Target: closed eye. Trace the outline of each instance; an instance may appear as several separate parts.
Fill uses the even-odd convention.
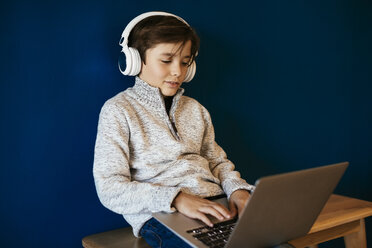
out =
[[[173,62],[170,60],[161,60],[161,62],[165,64],[169,64]],[[191,64],[188,62],[181,62],[182,66],[188,66]]]

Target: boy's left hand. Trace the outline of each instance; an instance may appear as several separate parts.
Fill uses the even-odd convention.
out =
[[[231,195],[229,201],[229,207],[230,211],[232,214],[232,216],[236,216],[237,212],[238,213],[240,218],[241,213],[249,199],[250,195],[250,193],[246,190],[235,190]]]

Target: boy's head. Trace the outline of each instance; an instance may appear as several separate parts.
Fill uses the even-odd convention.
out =
[[[119,58],[119,70],[125,75],[129,75],[134,76],[142,73],[146,65],[150,51],[163,44],[172,44],[176,45],[177,49],[172,51],[172,53],[182,52],[186,49],[189,57],[187,67],[188,67],[184,81],[187,82],[191,80],[195,74],[196,66],[194,61],[199,49],[199,38],[193,29],[181,18],[172,14],[163,12],[148,12],[138,16],[131,21],[124,30],[119,44],[123,47],[122,52]],[[184,59],[182,63],[184,65]]]
[[[137,49],[143,62],[146,63],[146,51],[151,48],[152,48],[161,43],[181,43],[183,48],[187,41],[191,41],[191,56],[190,65],[196,57],[199,47],[199,38],[193,29],[185,23],[177,18],[173,16],[155,15],[157,16],[151,16],[144,19],[134,26],[128,38],[128,46],[132,47]]]

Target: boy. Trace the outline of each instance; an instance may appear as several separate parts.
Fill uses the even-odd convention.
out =
[[[209,226],[213,225],[207,215],[211,215],[221,220],[231,218],[241,211],[248,200],[250,192],[254,187],[246,183],[234,169],[234,165],[227,159],[225,153],[214,140],[214,131],[209,112],[194,99],[183,96],[184,90],[180,87],[184,81],[191,80],[195,71],[195,59],[199,46],[199,39],[194,30],[181,18],[171,14],[162,12],[150,12],[141,15],[133,20],[124,31],[121,43],[126,56],[127,68],[122,73],[136,76],[135,85],[120,93],[106,102],[101,110],[98,127],[93,172],[98,195],[103,205],[115,212],[123,215],[125,219],[132,227],[135,236],[143,236],[150,245],[157,246],[189,247],[183,241],[173,235],[152,218],[151,213],[163,211],[171,213],[177,211],[191,218],[199,219]],[[203,198],[226,193],[229,200],[229,209]],[[140,66],[131,63],[136,63],[136,55],[140,61]]]

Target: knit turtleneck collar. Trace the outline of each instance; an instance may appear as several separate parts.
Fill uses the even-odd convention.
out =
[[[139,100],[155,108],[161,108],[165,110],[164,100],[160,90],[159,88],[151,86],[151,85],[141,79],[137,76],[135,79],[135,85],[133,86],[133,90]],[[173,105],[177,105],[178,102],[180,98],[183,94],[184,93],[184,89],[183,88],[179,88],[177,92],[173,98]]]

